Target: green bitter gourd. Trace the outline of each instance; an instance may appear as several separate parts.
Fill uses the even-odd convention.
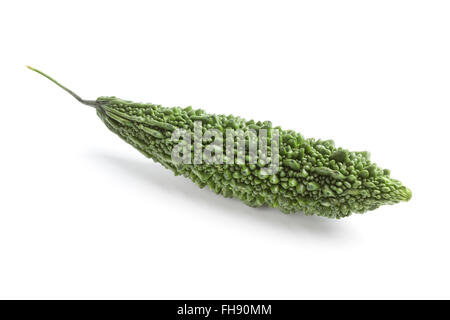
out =
[[[335,146],[332,140],[305,139],[302,135],[291,130],[282,130],[278,127],[273,128],[270,121],[257,122],[230,115],[211,115],[200,109],[174,107],[167,108],[160,105],[135,103],[114,97],[100,97],[94,101],[83,100],[79,96],[39,70],[27,67],[49,79],[68,92],[80,102],[95,108],[98,116],[109,129],[146,156],[161,164],[178,175],[182,175],[190,179],[202,188],[207,185],[213,191],[226,197],[234,197],[253,207],[267,206],[276,208],[285,213],[303,212],[307,215],[314,214],[331,218],[339,218],[376,209],[383,204],[393,204],[411,199],[411,191],[397,180],[390,178],[390,170],[380,168],[370,161],[368,152],[352,152]],[[176,143],[171,137],[175,128],[183,128],[193,132],[195,121],[201,121],[203,125],[202,131],[213,128],[224,132],[228,128],[246,131],[264,128],[270,133],[272,129],[279,129],[279,169],[276,174],[268,175],[261,174],[262,165],[258,162],[254,164],[245,163],[217,164],[212,163],[188,164],[172,163],[171,152]],[[200,147],[204,149],[206,143],[203,141]]]

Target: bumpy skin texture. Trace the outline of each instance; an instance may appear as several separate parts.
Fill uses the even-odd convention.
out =
[[[220,115],[210,115],[201,110],[194,110],[190,107],[182,109],[178,107],[166,108],[159,105],[134,103],[113,97],[99,97],[97,101],[97,113],[107,127],[146,156],[161,164],[178,175],[182,175],[190,179],[202,188],[208,185],[211,190],[226,197],[234,197],[253,207],[267,206],[277,208],[285,213],[303,212],[308,215],[314,214],[331,218],[339,218],[376,209],[383,204],[393,204],[411,199],[411,191],[396,180],[389,177],[389,170],[384,170],[371,163],[368,152],[353,152],[340,148],[336,148],[331,140],[324,141],[305,138],[300,134],[290,130],[280,130],[280,169],[276,175],[261,176],[259,164],[174,164],[171,160],[172,148],[177,144],[171,140],[172,131],[176,128],[183,128],[193,132],[195,121],[202,121],[203,130],[215,128],[223,132],[228,128],[245,130],[263,128],[270,129],[273,125],[268,121],[263,122],[247,121],[239,117]]]

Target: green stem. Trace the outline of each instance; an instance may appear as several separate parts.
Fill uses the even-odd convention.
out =
[[[36,69],[29,66],[26,67],[40,74],[48,79],[63,89],[71,95],[80,102],[86,105],[96,108],[100,107],[99,103],[93,100],[85,100],[69,89],[62,85],[52,78],[44,73]]]

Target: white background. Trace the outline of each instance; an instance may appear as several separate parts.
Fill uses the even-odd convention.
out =
[[[139,299],[188,298],[274,298],[450,298],[449,126],[450,80],[450,3],[446,1],[76,1],[3,1],[0,5],[1,164],[0,169],[0,298],[135,298]],[[193,106],[214,113],[236,114],[248,119],[267,120],[310,137],[335,140],[336,144],[352,150],[369,150],[378,166],[386,167],[414,193],[411,201],[340,220],[283,214],[274,209],[254,209],[216,195],[150,161],[106,129],[92,109],[79,103],[47,80],[25,68],[25,64],[41,69],[89,100],[105,94],[168,106]]]

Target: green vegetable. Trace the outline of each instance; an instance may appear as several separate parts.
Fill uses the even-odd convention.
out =
[[[274,128],[269,121],[261,122],[249,121],[230,115],[210,115],[199,109],[174,107],[168,108],[159,105],[135,103],[112,97],[100,97],[96,100],[83,100],[79,96],[39,70],[29,67],[52,81],[65,90],[82,103],[95,108],[98,116],[109,129],[146,156],[161,164],[178,175],[182,175],[190,179],[202,188],[207,186],[213,191],[226,197],[234,197],[253,207],[268,206],[278,208],[283,212],[290,213],[301,211],[308,215],[314,214],[331,218],[339,218],[349,216],[352,212],[361,213],[375,209],[384,204],[392,204],[411,199],[411,191],[396,180],[389,177],[389,170],[383,170],[370,161],[368,152],[353,152],[340,148],[336,148],[331,140],[324,141],[305,138],[300,134],[290,130],[282,130],[278,127]],[[263,171],[270,167],[270,161],[263,157],[251,162],[255,157],[247,154],[243,161],[230,161],[249,150],[251,142],[256,139],[251,130],[268,129],[266,140],[270,140],[279,128],[279,142],[268,147],[268,152],[273,156],[277,146],[279,151],[279,171]],[[241,130],[245,136],[245,150],[236,149],[233,156],[225,155],[222,163],[218,162],[202,162],[202,152],[214,155],[212,159],[221,160],[221,153],[215,152],[224,146],[227,129]],[[176,146],[178,152],[194,160],[190,162],[173,161],[173,151]],[[179,129],[187,130],[189,139],[185,141],[173,139],[173,134]],[[207,129],[215,129],[222,136],[195,138],[203,135]],[[203,126],[198,133],[195,126],[198,121]],[[194,142],[193,146],[185,142],[192,138]],[[195,147],[199,147],[201,152],[197,154]]]

